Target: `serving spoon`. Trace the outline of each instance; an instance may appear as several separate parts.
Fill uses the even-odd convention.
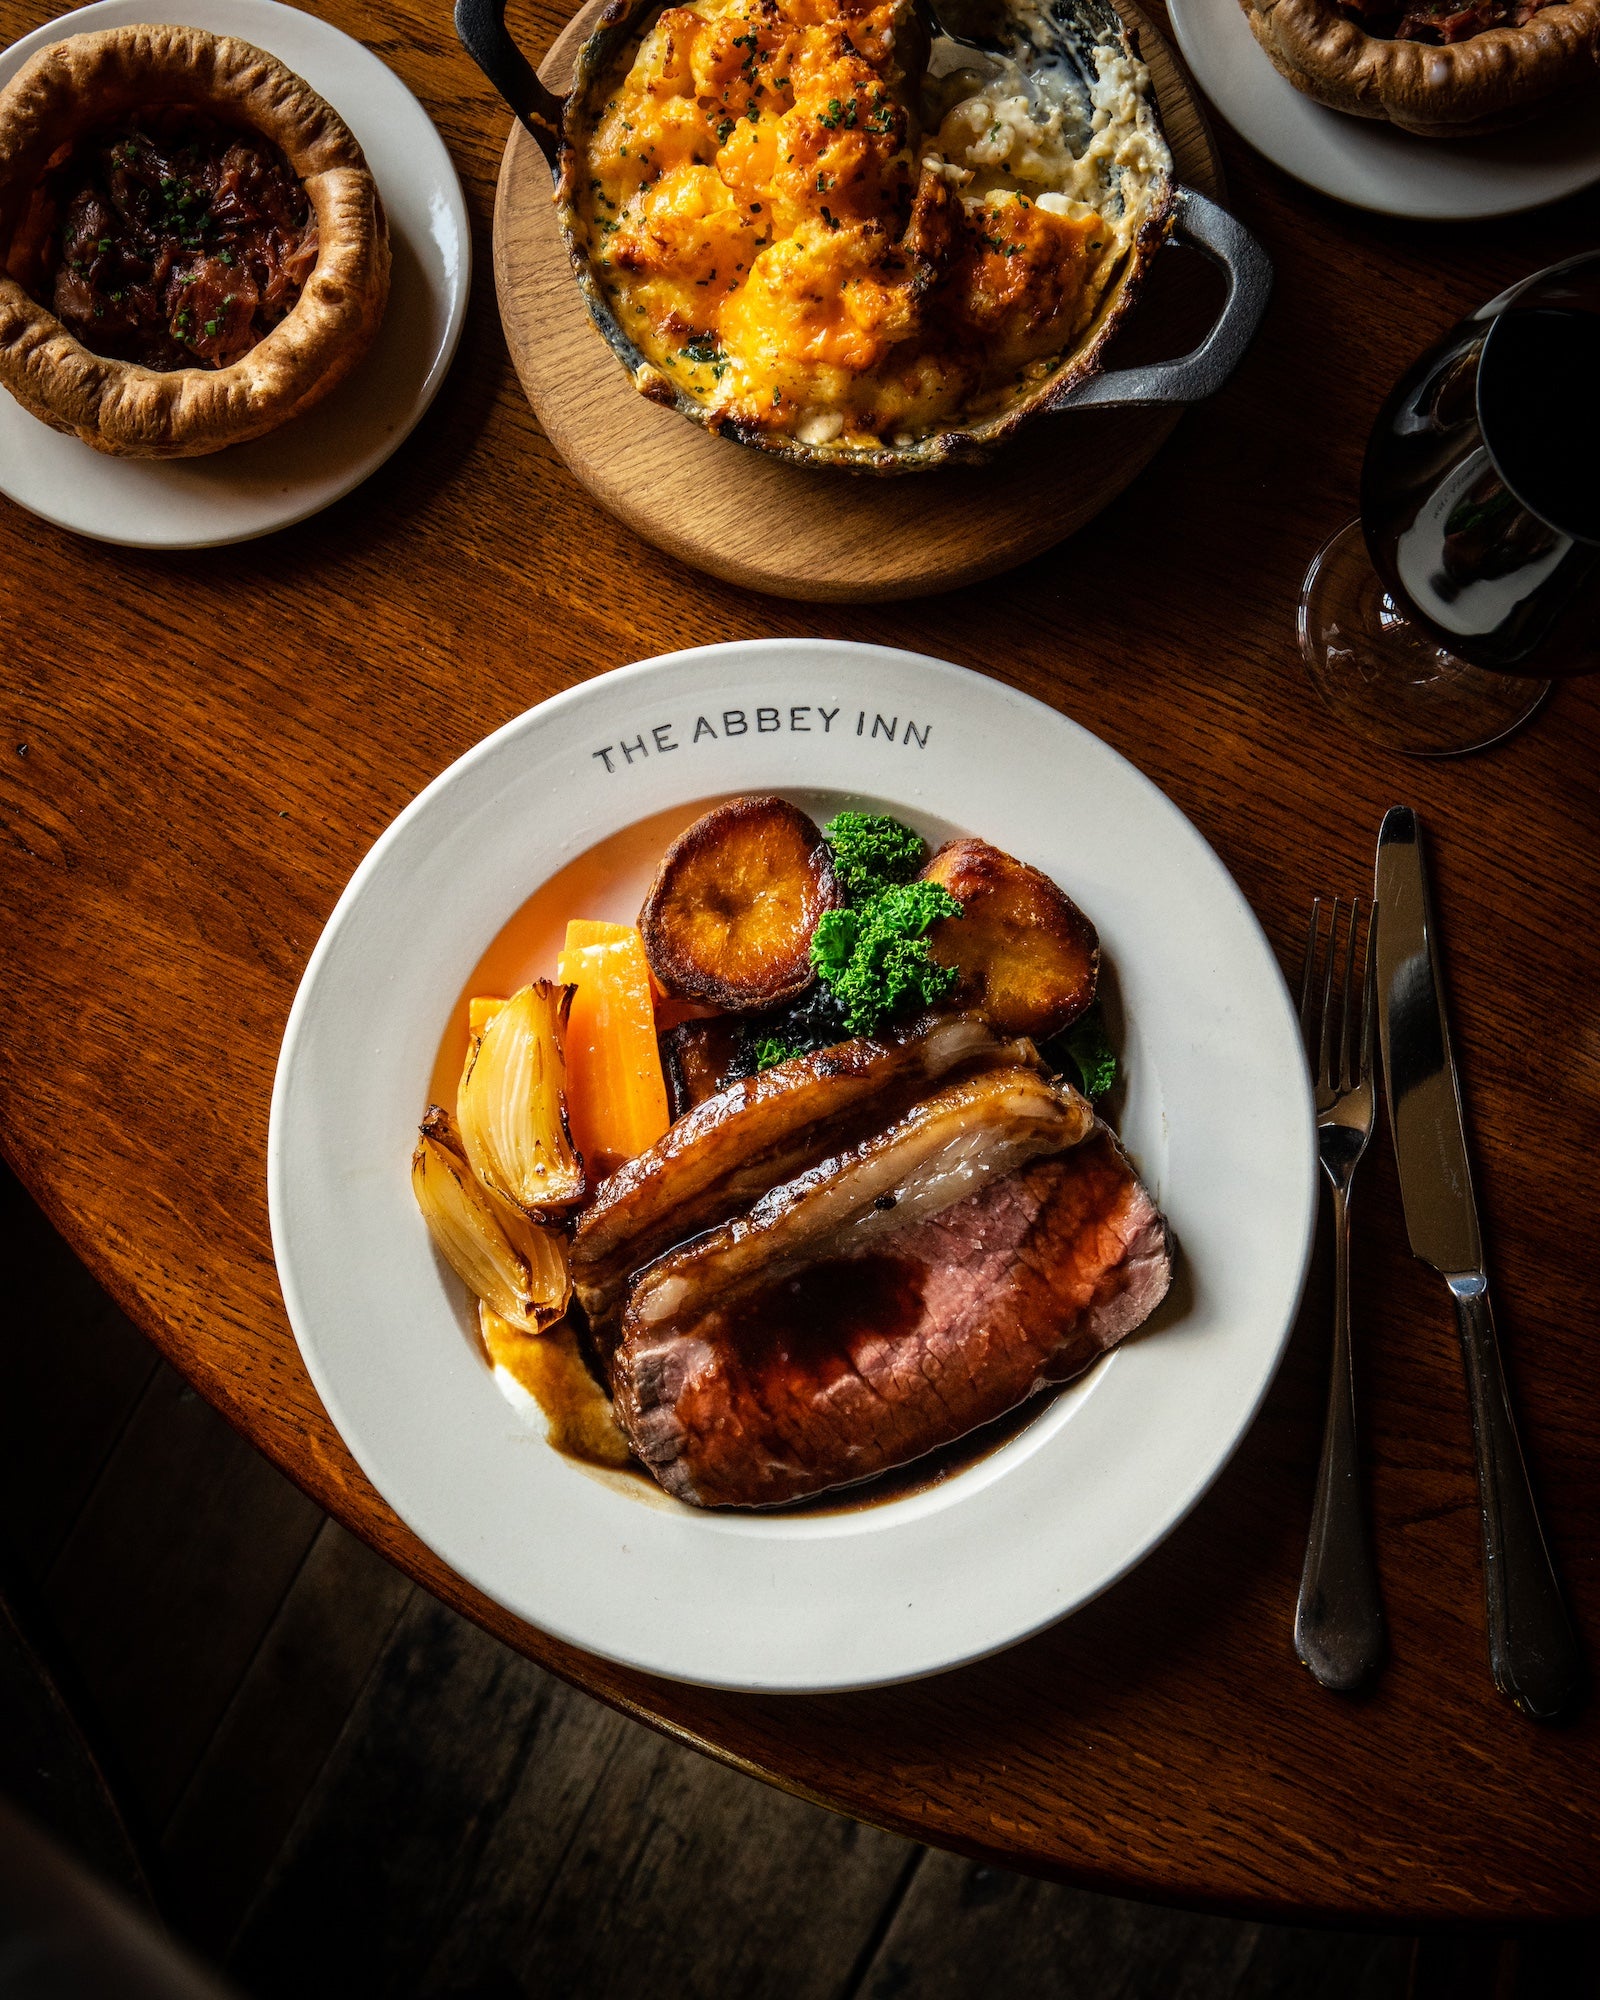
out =
[[[1017,56],[1019,43],[1030,49],[1033,41],[1003,0],[915,0],[916,11],[934,37],[993,58],[1007,59]],[[1071,0],[1053,10],[1055,21],[1064,34],[1063,46],[1086,93],[1097,78],[1091,50],[1116,32],[1121,22],[1105,0]]]
[[[1003,5],[996,5],[994,0],[916,0],[916,12],[933,38],[940,38],[982,54],[1003,58],[1011,53],[1017,38],[1013,31],[1005,40],[997,30],[999,23],[1012,27]]]

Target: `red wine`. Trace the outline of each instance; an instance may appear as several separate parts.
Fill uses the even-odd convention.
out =
[[[1362,477],[1362,520],[1371,557],[1391,596],[1453,652],[1477,666],[1543,676],[1600,669],[1600,309],[1599,276],[1591,283],[1516,291],[1457,328],[1414,365],[1387,399],[1369,441]]]
[[[1600,312],[1556,306],[1532,306],[1504,311],[1492,323],[1479,360],[1476,395],[1480,429],[1497,471],[1520,505],[1561,534],[1600,545]]]

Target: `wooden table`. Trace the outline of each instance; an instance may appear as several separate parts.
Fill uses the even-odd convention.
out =
[[[1396,1921],[1580,1916],[1600,1910],[1600,1720],[1537,1728],[1492,1692],[1484,1659],[1478,1529],[1463,1389],[1444,1289],[1407,1255],[1387,1142],[1375,1146],[1358,1206],[1357,1339],[1394,1658],[1370,1700],[1329,1697],[1294,1663],[1289,1634],[1320,1422],[1325,1320],[1307,1319],[1258,1424],[1209,1499],[1133,1577],[1062,1627],[990,1663],[916,1686],[850,1697],[753,1699],[664,1684],[600,1664],[510,1620],[441,1567],[364,1484],[309,1387],[281,1308],[269,1245],[262,1170],[273,1063],[292,994],[322,922],[369,842],[424,782],[493,726],[588,673],[681,645],[766,633],[843,634],[926,650],[996,674],[1074,714],[1149,771],[1216,845],[1287,957],[1298,948],[1309,891],[1364,886],[1381,809],[1410,799],[1430,823],[1492,1255],[1527,1442],[1581,1628],[1600,1639],[1594,1335],[1600,1311],[1591,1174],[1600,1149],[1600,687],[1568,684],[1536,726],[1492,756],[1426,767],[1340,740],[1298,672],[1291,607],[1309,552],[1351,513],[1362,441],[1381,393],[1414,349],[1516,276],[1595,240],[1596,199],[1497,227],[1421,227],[1367,218],[1308,194],[1224,138],[1235,205],[1276,258],[1279,290],[1259,343],[1226,393],[1194,414],[1125,498],[1068,546],[995,584],[916,604],[828,610],[754,599],[681,570],[616,527],[580,493],[533,424],[506,359],[487,273],[490,203],[507,121],[452,37],[443,0],[332,0],[330,15],[390,61],[436,117],[470,189],[480,270],[463,350],[434,411],[388,468],[338,509],[269,541],[217,553],[157,558],[81,542],[6,508],[1,810],[7,982],[0,1145],[78,1250],[188,1380],[319,1501],[452,1604],[593,1693],[758,1775],[914,1837],[1125,1893],[1270,1912]],[[6,40],[44,18],[35,0],[2,0]],[[542,4],[529,41],[557,26]]]

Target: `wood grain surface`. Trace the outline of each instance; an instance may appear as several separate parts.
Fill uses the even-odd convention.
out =
[[[1326,1379],[1325,1320],[1313,1306],[1256,1425],[1207,1501],[1141,1569],[1079,1616],[992,1662],[909,1688],[827,1699],[740,1698],[661,1683],[595,1662],[507,1619],[444,1569],[379,1502],[343,1449],[302,1370],[274,1283],[263,1156],[274,1061],[294,989],[321,926],[360,855],[417,789],[494,725],[593,672],[680,645],[793,631],[915,647],[993,674],[1070,712],[1149,772],[1217,847],[1287,959],[1302,939],[1307,895],[1365,885],[1381,810],[1406,799],[1428,822],[1503,1337],[1556,1553],[1591,1653],[1600,1630],[1600,1492],[1593,1345],[1600,1304],[1591,1185],[1600,1133],[1600,686],[1568,682],[1535,726],[1489,756],[1424,766],[1340,738],[1299,674],[1291,609],[1309,553],[1351,514],[1364,434],[1395,372],[1425,341],[1518,276],[1596,240],[1600,197],[1489,227],[1416,226],[1355,213],[1307,193],[1222,135],[1233,203],[1276,260],[1279,288],[1258,344],[1224,394],[1193,412],[1133,489],[1063,548],[990,584],[899,606],[796,608],[702,578],[630,534],[593,502],[530,416],[481,278],[458,360],[432,412],[380,476],[324,516],[257,545],[163,558],[81,542],[7,506],[1,583],[0,906],[5,910],[6,1028],[0,1039],[0,1146],[79,1252],[182,1374],[323,1505],[434,1591],[566,1678],[718,1756],[857,1817],[985,1859],[1133,1894],[1235,1908],[1401,1921],[1593,1914],[1600,1906],[1600,1727],[1592,1704],[1565,1729],[1531,1726],[1492,1691],[1485,1666],[1474,1473],[1447,1297],[1407,1252],[1386,1136],[1370,1152],[1356,1202],[1355,1335],[1393,1657],[1373,1697],[1350,1704],[1311,1685],[1289,1645]],[[330,0],[329,15],[388,59],[436,118],[468,185],[483,273],[505,118],[435,4]],[[0,0],[8,38],[44,18],[28,0]],[[559,23],[542,7],[517,24],[540,47]]]
[[[494,274],[509,349],[535,415],[575,476],[619,521],[682,562],[752,590],[790,598],[839,601],[903,598],[992,576],[1068,537],[1118,496],[1147,464],[1180,418],[1176,409],[1088,410],[1042,419],[992,464],[885,480],[790,466],[710,434],[640,395],[590,321],[556,225],[548,163],[525,128],[513,123],[502,163],[495,210]],[[1213,197],[1223,192],[1214,140],[1184,73],[1163,37],[1129,6],[1151,72],[1180,180]],[[1107,367],[1184,353],[1197,339],[1193,258],[1166,253],[1131,328],[1108,349]],[[569,86],[573,36],[564,31],[539,71],[557,93]]]
[[[633,2000],[641,1992],[784,2000],[1081,2000],[1536,2000],[1600,1990],[1600,1926],[1525,1927],[1516,1935],[1328,1932],[1157,1908],[1022,1876],[878,1833],[744,1776],[601,1706],[451,1611],[325,1516],[290,1584],[225,1540],[192,1533],[196,1468],[209,1466],[203,1505],[268,1544],[305,1516],[306,1500],[157,1359],[0,1164],[0,1258],[29,1281],[0,1420],[0,1583],[70,1700],[75,1729],[0,1605],[0,1793],[106,1874],[155,1899],[178,1936],[259,2000],[505,2000],[570,1992],[591,2000]],[[112,1651],[67,1644],[65,1630],[98,1593],[134,1605],[122,1636],[143,1667],[130,1693]],[[214,1632],[222,1625],[247,1663],[215,1727]],[[135,1436],[151,1402],[188,1475],[180,1482]],[[81,1736],[113,1782],[127,1828],[108,1802]],[[191,1701],[199,1729],[175,1733],[170,1717]],[[62,1423],[77,1416],[75,1450],[62,1451]]]

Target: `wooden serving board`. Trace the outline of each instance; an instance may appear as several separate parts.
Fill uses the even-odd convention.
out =
[[[951,589],[1013,566],[1068,537],[1124,490],[1168,436],[1182,412],[1174,408],[1090,410],[1040,420],[988,466],[945,468],[887,479],[795,466],[716,436],[640,395],[591,322],[556,227],[548,166],[533,139],[514,123],[502,161],[495,208],[494,267],[503,326],[520,381],[540,423],[573,472],[600,503],[642,537],[696,568],[762,593],[811,600],[856,601],[905,597]],[[1180,181],[1220,198],[1223,179],[1214,142],[1180,64],[1165,40],[1134,7],[1121,6],[1149,65]],[[1160,258],[1132,320],[1141,358],[1182,353],[1195,337],[1175,311],[1174,287],[1160,285]],[[539,74],[557,92],[567,88],[578,36],[568,31],[551,50]]]

